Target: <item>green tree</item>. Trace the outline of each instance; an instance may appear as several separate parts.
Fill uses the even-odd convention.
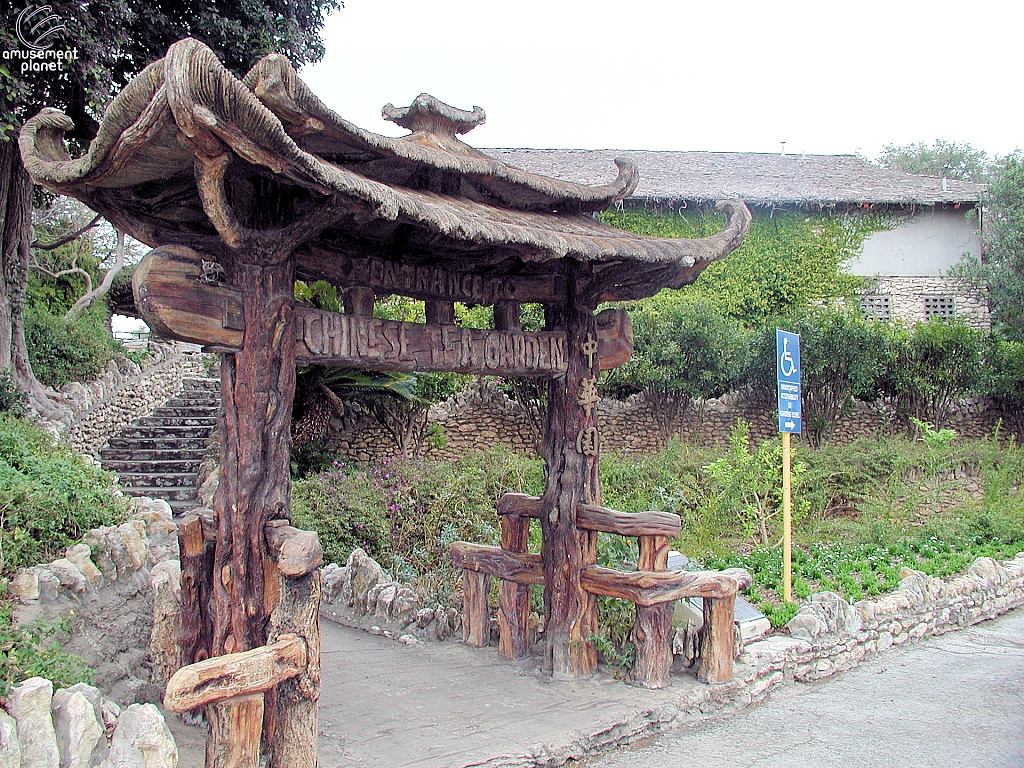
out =
[[[970,144],[938,139],[931,146],[923,142],[915,144],[885,146],[876,161],[879,166],[908,173],[940,177],[972,182],[985,182],[989,170],[990,159],[986,151],[973,148]]]
[[[803,420],[804,434],[813,445],[820,446],[828,437],[841,415],[850,408],[855,398],[869,400],[876,396],[875,375],[884,358],[885,344],[885,330],[879,324],[866,321],[857,311],[820,307],[813,307],[791,312],[766,325],[753,335],[746,361],[743,381],[760,400],[775,403],[776,383],[776,326],[800,335]]]
[[[987,289],[994,328],[1008,338],[1024,342],[1024,153],[1018,151],[1001,159],[994,165],[987,192],[983,198],[984,208],[983,236],[984,254],[981,260],[968,256],[952,270],[953,274]]]
[[[254,0],[243,2],[182,3],[178,0],[101,0],[85,3],[69,0],[55,0],[48,5],[65,30],[50,38],[56,49],[74,49],[76,56],[61,60],[61,72],[22,69],[22,56],[28,52],[17,36],[19,14],[34,3],[29,0],[16,0],[6,5],[4,24],[0,29],[0,165],[0,359],[0,368],[10,368],[16,385],[28,392],[32,405],[47,415],[58,415],[59,409],[48,398],[33,374],[26,349],[23,314],[30,255],[32,185],[22,163],[16,137],[22,123],[45,106],[63,109],[76,124],[69,138],[82,146],[95,136],[98,115],[113,94],[177,40],[190,35],[209,45],[230,70],[241,76],[262,55],[276,50],[287,55],[296,65],[319,60],[324,52],[320,32],[325,14],[341,6],[340,0]]]
[[[704,298],[687,296],[684,292],[664,291],[658,296],[629,308],[633,324],[635,348],[631,360],[623,366],[608,373],[602,383],[602,391],[619,398],[642,391],[652,407],[663,444],[669,441],[693,400],[719,397],[731,389],[736,379],[742,335],[736,322],[722,313],[716,305]]]

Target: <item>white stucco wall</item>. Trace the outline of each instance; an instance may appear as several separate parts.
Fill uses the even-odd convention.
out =
[[[848,263],[847,269],[853,274],[865,276],[937,276],[958,262],[965,252],[980,257],[981,247],[976,218],[967,218],[965,209],[929,207],[920,210],[916,215],[904,220],[895,229],[874,233],[866,239],[861,255]]]

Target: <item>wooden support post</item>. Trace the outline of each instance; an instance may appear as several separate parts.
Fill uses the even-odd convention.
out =
[[[592,308],[581,303],[576,294],[577,285],[589,275],[590,266],[567,258],[564,263],[567,286],[566,304],[562,307],[545,306],[548,326],[564,326],[566,336],[567,374],[549,382],[548,412],[542,453],[545,461],[545,488],[540,505],[543,539],[541,552],[545,578],[545,650],[544,669],[556,677],[573,678],[588,676],[597,668],[597,653],[591,638],[597,633],[596,598],[582,587],[581,576],[584,568],[597,562],[596,532],[579,529],[576,525],[576,508],[581,503],[601,504],[598,473],[599,443],[596,416],[596,401],[588,403],[590,392],[596,393],[596,382],[600,373],[596,331]]]
[[[485,573],[463,569],[463,588],[464,592],[463,603],[464,608],[463,629],[463,642],[474,647],[484,647],[488,645],[490,636],[489,611],[488,601],[490,589],[490,576]]]
[[[261,742],[261,729],[254,729],[252,724],[261,725],[264,715],[264,695],[259,693],[239,697],[208,705],[206,709],[209,723],[209,732],[206,744],[206,766],[221,768],[257,768],[260,760]]]
[[[530,600],[529,586],[503,580],[499,584],[499,653],[507,658],[518,659],[528,656],[529,651],[528,621]],[[530,519],[516,515],[501,515],[500,520],[502,549],[517,553],[527,553]]]
[[[521,304],[514,302],[498,302],[493,306],[494,322],[494,326],[496,330],[521,330]]]
[[[185,517],[178,527],[179,550],[181,565],[181,622],[178,634],[181,666],[185,666],[209,658],[212,645],[212,595],[215,525],[212,510],[198,508]]]
[[[455,318],[454,303],[442,301],[427,301],[425,304],[425,314],[427,324],[451,326],[455,325]]]
[[[697,675],[698,680],[712,684],[729,682],[732,678],[734,654],[734,616],[735,594],[726,597],[703,600],[703,614],[704,620],[700,638],[700,654]]]
[[[211,656],[231,654],[265,645],[273,600],[268,604],[266,572],[272,564],[263,532],[268,521],[288,517],[290,501],[290,423],[295,386],[294,281],[294,259],[276,261],[268,257],[263,264],[233,263],[228,279],[242,292],[245,329],[240,351],[222,355],[221,482],[215,497],[217,536],[213,560],[213,619]],[[207,768],[221,768],[235,764],[222,762],[238,744],[260,743],[263,726],[262,700],[258,720],[254,703],[208,706],[212,726],[207,747]]]
[[[345,290],[343,294],[343,307],[346,314],[365,316],[372,316],[375,298],[374,289],[363,286],[354,286]]]
[[[637,605],[632,638],[636,651],[636,658],[631,680],[641,686],[655,689],[668,687],[672,659],[672,618],[675,602],[669,601],[648,607]],[[669,546],[669,537],[644,535],[638,538],[639,548],[638,571],[666,571]]]
[[[319,607],[322,595],[321,565],[324,561],[317,534],[280,524],[285,521],[271,521],[266,530],[267,543],[276,560],[272,573],[277,579],[277,600],[270,617],[271,625],[268,641],[273,641],[284,635],[294,634],[305,640],[307,655],[306,665],[302,673],[277,685],[273,696],[273,717],[267,732],[273,737],[266,739],[265,750],[270,754],[268,768],[317,768],[318,701],[321,690],[320,674],[321,666],[319,620]]]

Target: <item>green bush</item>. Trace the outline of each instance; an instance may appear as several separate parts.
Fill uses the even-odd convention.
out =
[[[27,395],[14,384],[12,380],[10,369],[0,369],[0,413],[5,413],[17,418],[23,417],[28,413],[27,400]]]
[[[941,427],[955,401],[978,391],[981,380],[981,368],[984,339],[983,334],[960,323],[950,323],[937,318],[908,328],[899,324],[889,327],[885,365],[878,378],[879,390],[894,400],[898,420],[905,426],[911,427],[911,417],[936,423]]]
[[[982,389],[1001,409],[1008,424],[1019,440],[1024,440],[1024,342],[1008,341],[994,336],[989,338],[985,350]]]
[[[12,623],[10,603],[5,601],[0,608],[0,700],[6,699],[12,686],[32,677],[41,676],[52,681],[56,687],[67,687],[80,682],[89,683],[93,682],[94,673],[79,656],[65,652],[60,639],[70,634],[70,621],[66,618],[54,621],[44,621],[21,625]]]
[[[820,445],[829,435],[839,417],[851,407],[854,399],[871,400],[877,395],[876,376],[885,361],[886,331],[880,324],[867,322],[859,313],[843,309],[812,307],[792,311],[758,330],[753,336],[746,357],[742,381],[759,399],[774,404],[776,391],[776,326],[800,335],[803,424],[805,436],[815,445]]]
[[[48,434],[29,422],[22,421],[0,413],[0,574],[11,575],[17,568],[31,566],[60,556],[66,547],[78,541],[90,528],[122,522],[128,508],[127,500],[113,495],[114,477],[95,465],[86,463],[78,454],[53,444]]]
[[[294,524],[319,532],[327,561],[343,563],[355,547],[361,547],[397,577],[415,583],[433,600],[450,604],[459,587],[459,576],[452,567],[448,547],[456,539],[496,544],[498,536],[497,501],[506,491],[540,493],[542,482],[541,462],[514,454],[500,447],[488,451],[468,454],[459,463],[435,462],[406,457],[386,459],[363,466],[338,464],[330,470],[294,483],[292,510]]]
[[[55,388],[71,381],[84,381],[97,377],[121,349],[121,345],[113,339],[106,326],[106,306],[98,303],[86,311],[78,321],[69,324],[60,316],[51,313],[41,306],[27,306],[25,314],[25,328],[26,342],[33,371],[40,382]]]

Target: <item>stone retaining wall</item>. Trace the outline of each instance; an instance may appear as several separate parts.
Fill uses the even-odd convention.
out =
[[[122,711],[116,703],[105,698],[97,688],[82,684],[54,691],[51,681],[35,676],[13,687],[0,714],[0,768],[55,768],[59,765],[63,768],[177,768],[178,751],[162,714],[154,704],[132,704]]]
[[[501,443],[520,453],[534,453],[536,438],[527,415],[518,405],[489,383],[480,382],[430,410],[429,421],[444,430],[443,445],[432,445],[429,439],[419,451],[429,459],[455,460],[469,450],[481,450]],[[677,432],[684,441],[703,446],[722,446],[727,444],[730,432],[741,417],[749,422],[752,439],[759,442],[778,434],[774,413],[735,394],[696,403],[685,413]],[[641,394],[624,401],[602,399],[597,408],[603,450],[628,455],[653,454],[662,448],[657,424],[649,404]],[[347,422],[333,421],[331,446],[341,459],[364,462],[395,454],[397,447],[386,431],[369,418],[352,418]],[[845,445],[860,437],[876,437],[892,433],[895,428],[893,410],[883,403],[858,403],[839,419],[829,439],[832,444]],[[960,403],[944,424],[966,438],[978,438],[990,435],[1002,414],[984,398],[974,398]]]
[[[69,548],[64,557],[47,564],[19,570],[11,581],[11,594],[18,602],[14,616],[19,623],[71,616],[72,634],[63,645],[67,651],[80,655],[96,673],[95,684],[118,703],[159,702],[164,694],[162,685],[154,681],[150,651],[154,612],[153,581],[164,578],[161,574],[178,566],[177,529],[166,501],[142,498],[132,500],[136,511],[128,522],[91,530],[82,543]]]
[[[106,372],[96,380],[84,383],[72,382],[63,386],[55,398],[74,414],[66,424],[50,424],[50,428],[65,434],[64,441],[76,452],[95,456],[111,437],[140,417],[146,415],[181,390],[184,378],[206,375],[206,357],[191,350],[194,345],[183,346],[171,343],[151,343],[150,348],[153,358],[144,370],[130,360],[122,359],[110,363]]]

